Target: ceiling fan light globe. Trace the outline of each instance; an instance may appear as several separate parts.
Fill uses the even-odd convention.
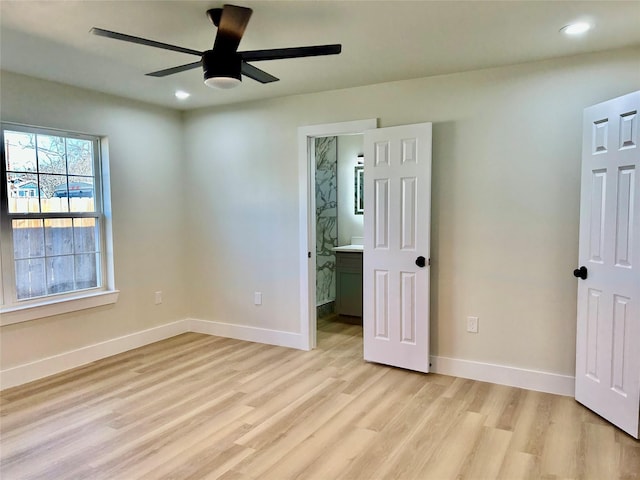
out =
[[[224,89],[230,89],[240,85],[241,81],[240,79],[232,77],[211,77],[204,80],[205,85],[211,88]]]

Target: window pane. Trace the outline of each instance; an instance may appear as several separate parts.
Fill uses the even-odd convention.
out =
[[[71,254],[73,253],[73,234],[72,219],[68,218],[63,219],[47,219],[44,221],[45,239],[45,251],[47,256]]]
[[[84,254],[80,255],[75,255],[75,269],[76,289],[83,289],[98,287],[98,264],[99,258],[97,254]]]
[[[5,160],[8,204],[8,213],[23,215],[29,219],[11,219],[11,243],[8,254],[13,253],[17,300],[26,300],[44,296],[101,287],[102,282],[103,255],[101,251],[103,241],[100,220],[102,204],[98,194],[101,190],[100,172],[96,168],[95,147],[97,139],[68,138],[65,134],[28,128],[35,133],[16,131],[22,128],[15,125],[14,129],[3,130],[4,142],[1,146]],[[74,218],[76,214],[90,215],[92,217]],[[42,218],[60,216],[66,218]]]
[[[72,254],[65,256],[46,257],[47,294],[54,294],[66,292],[74,290],[74,263]]]
[[[94,189],[94,181],[93,177],[69,176],[69,191],[68,191],[70,207],[70,211],[75,212],[95,212]]]
[[[36,162],[35,143],[35,134],[4,130],[6,167],[8,171],[27,172],[35,172],[37,168]]]
[[[17,260],[44,256],[44,231],[41,218],[36,220],[13,220],[12,225],[14,252],[14,258]]]
[[[63,137],[44,135],[40,134],[37,136],[38,158],[38,163],[39,171],[43,173],[49,173],[66,174],[66,165],[65,142]]]
[[[39,176],[40,180],[41,206],[42,212],[69,212],[67,177],[63,175],[56,175],[42,174]]]
[[[68,173],[71,175],[93,176],[93,141],[71,138],[67,138],[67,151]]]
[[[7,184],[9,213],[39,213],[39,209],[38,186],[37,175],[28,173],[7,173]]]
[[[77,218],[73,220],[74,242],[74,249],[75,253],[90,253],[99,251],[99,246],[97,241],[99,237],[97,228],[98,226],[96,219],[92,218]]]
[[[15,260],[16,270],[16,293],[19,300],[42,296],[46,294],[44,265],[45,263],[43,258],[37,258],[39,259],[21,260]]]

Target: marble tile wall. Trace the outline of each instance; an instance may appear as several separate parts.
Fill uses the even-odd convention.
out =
[[[316,138],[315,146],[316,162],[316,293],[317,305],[322,305],[335,300],[335,253],[330,249],[338,245],[337,206],[337,137]]]

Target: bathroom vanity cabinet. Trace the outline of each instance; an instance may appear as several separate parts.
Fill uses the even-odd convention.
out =
[[[336,255],[336,313],[343,315],[362,317],[363,305],[363,278],[362,274],[363,258],[362,247],[359,251],[356,249],[339,251],[342,247],[334,248]]]

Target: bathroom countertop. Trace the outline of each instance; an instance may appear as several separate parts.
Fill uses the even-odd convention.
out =
[[[332,251],[339,252],[351,252],[362,253],[363,251],[363,245],[346,245],[344,246],[334,247],[333,246]]]

